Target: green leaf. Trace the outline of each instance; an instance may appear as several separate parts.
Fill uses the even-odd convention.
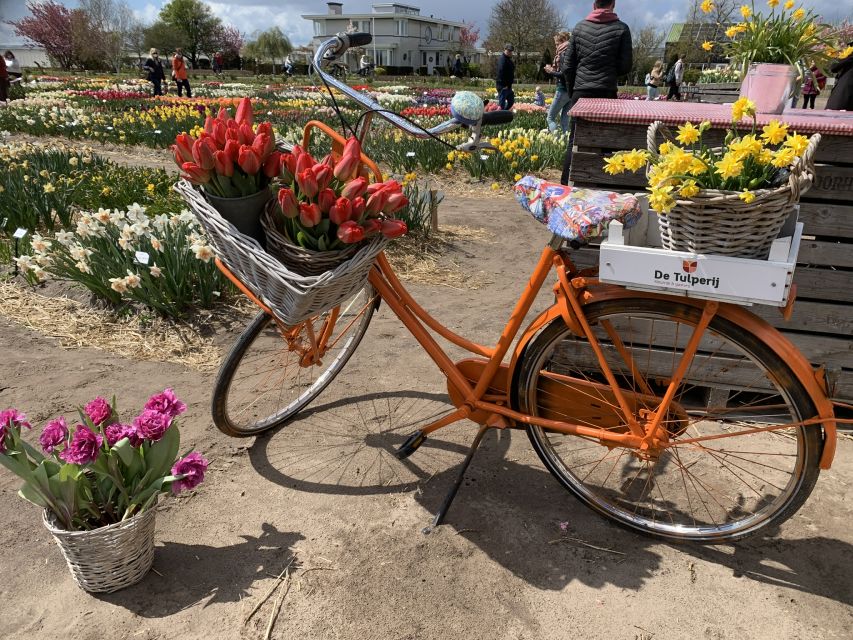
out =
[[[48,503],[39,491],[31,485],[25,484],[19,488],[18,495],[24,499],[42,508],[49,508]]]
[[[131,467],[137,455],[136,450],[130,443],[129,439],[125,437],[116,443],[113,447],[121,460],[127,467]]]
[[[153,478],[160,479],[168,474],[176,459],[180,444],[180,440],[179,431],[175,425],[166,430],[162,438],[158,441],[153,443],[148,451],[146,459],[146,466],[149,472],[153,472]]]

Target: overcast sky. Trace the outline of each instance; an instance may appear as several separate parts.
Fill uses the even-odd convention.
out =
[[[249,36],[258,31],[277,24],[297,45],[306,44],[314,33],[311,23],[300,18],[302,14],[326,13],[326,4],[321,0],[237,0],[218,1],[204,0],[224,22],[234,25]],[[617,0],[616,12],[631,26],[641,26],[650,22],[664,27],[683,18],[689,0]],[[419,6],[423,15],[431,15],[458,21],[474,21],[480,28],[481,37],[487,36],[487,22],[494,0],[408,0],[407,4]],[[21,41],[3,21],[17,19],[28,14],[25,0],[0,0],[0,44],[13,44]],[[805,5],[821,10],[823,17],[832,21],[851,16],[850,0],[805,0]],[[571,27],[588,13],[592,0],[555,2],[563,12],[567,26]],[[166,0],[126,0],[143,22],[149,23],[154,20]],[[345,13],[370,12],[371,0],[342,0]],[[78,5],[77,0],[58,0],[70,8]]]

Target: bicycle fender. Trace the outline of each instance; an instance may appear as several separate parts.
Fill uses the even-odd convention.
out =
[[[817,410],[824,436],[824,444],[819,465],[821,469],[829,469],[835,454],[837,442],[837,433],[833,404],[829,397],[825,378],[822,369],[816,370],[795,345],[772,325],[742,307],[726,303],[720,303],[717,314],[757,336],[784,362],[789,366],[806,391]],[[585,288],[579,298],[582,307],[597,302],[624,298],[648,298],[672,301],[674,297],[661,294],[628,290],[620,286],[588,281],[589,288]],[[702,299],[679,297],[678,302],[702,309],[705,303]],[[512,363],[520,352],[516,351]],[[549,314],[550,309],[539,317]],[[560,315],[558,311],[551,319]],[[527,331],[522,339],[527,338]]]

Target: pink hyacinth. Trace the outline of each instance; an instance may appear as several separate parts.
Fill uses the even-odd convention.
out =
[[[151,409],[146,409],[142,414],[134,419],[133,424],[137,434],[143,438],[153,441],[159,441],[171,425],[172,421],[172,415]]]
[[[186,405],[177,398],[174,393],[172,388],[167,388],[162,393],[151,396],[144,407],[145,410],[151,410],[168,415],[173,418],[178,416],[186,410]]]
[[[86,405],[84,410],[86,414],[91,420],[94,425],[100,425],[109,419],[112,414],[112,408],[104,397],[97,397]]]
[[[78,424],[70,443],[58,456],[63,460],[69,463],[81,465],[87,464],[95,460],[98,456],[103,440],[102,436],[95,433],[84,425]]]
[[[66,421],[64,417],[60,417],[47,423],[44,428],[39,438],[40,443],[44,452],[48,454],[52,453],[56,447],[65,443],[69,433]]]
[[[180,478],[172,483],[172,492],[177,495],[182,491],[192,489],[199,485],[204,479],[204,475],[209,463],[202,455],[196,452],[192,452],[180,460],[175,463],[171,470],[171,474]]]

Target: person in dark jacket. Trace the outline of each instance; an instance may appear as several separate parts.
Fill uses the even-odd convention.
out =
[[[510,110],[514,104],[514,93],[512,87],[514,80],[514,75],[515,65],[512,59],[514,48],[512,44],[506,44],[502,55],[498,59],[496,79],[496,87],[500,108],[504,110]]]
[[[566,31],[561,31],[554,36],[556,51],[553,63],[545,66],[543,71],[556,78],[556,90],[546,118],[549,131],[553,133],[559,125],[565,134],[568,130],[568,113],[570,97],[565,84],[565,79],[562,72],[565,66],[569,44],[570,34]]]
[[[159,51],[155,48],[151,48],[149,57],[145,62],[143,66],[148,73],[147,79],[153,84],[153,91],[155,96],[163,95],[162,90],[162,82],[165,78],[164,70],[159,57]]]
[[[632,70],[632,41],[629,27],[619,19],[614,10],[616,0],[594,0],[592,12],[573,29],[566,58],[564,74],[567,92],[570,96],[569,109],[582,98],[617,98],[617,79]],[[561,183],[568,184],[575,128],[575,123],[572,119],[570,138],[564,162]]]
[[[853,111],[853,55],[850,55],[834,63],[830,68],[830,72],[836,74],[836,82],[831,94],[827,102],[826,109]],[[853,47],[853,41],[847,45]]]
[[[461,78],[463,75],[463,65],[462,58],[460,54],[456,54],[455,59],[453,65],[453,73],[457,78]]]

